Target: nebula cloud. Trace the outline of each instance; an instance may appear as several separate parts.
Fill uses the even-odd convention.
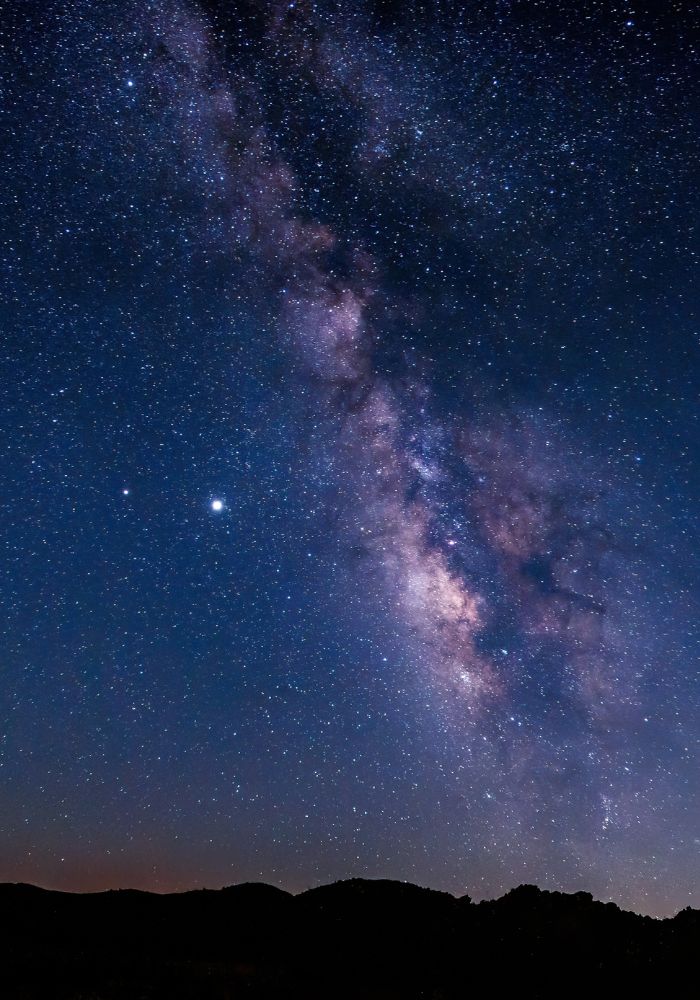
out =
[[[410,408],[425,388],[413,379],[408,393],[373,368],[379,334],[372,315],[373,300],[382,290],[381,265],[362,246],[343,240],[343,278],[336,276],[330,262],[341,246],[340,234],[295,212],[296,193],[301,185],[256,113],[239,110],[244,101],[255,106],[255,82],[242,74],[224,82],[204,21],[193,12],[173,6],[154,25],[163,70],[161,84],[176,117],[186,153],[198,159],[206,181],[213,177],[215,209],[231,237],[231,255],[248,254],[251,268],[278,303],[275,349],[284,349],[309,380],[326,411],[331,435],[339,412],[344,419],[335,445],[344,462],[339,486],[355,497],[355,509],[344,512],[353,540],[370,558],[416,658],[429,662],[432,678],[469,711],[506,697],[511,680],[508,658],[490,656],[486,640],[494,612],[492,595],[506,593],[515,621],[516,637],[527,658],[549,647],[560,655],[563,688],[570,687],[592,715],[607,717],[620,686],[610,662],[617,654],[605,590],[606,563],[614,546],[597,506],[595,469],[567,454],[561,435],[545,415],[511,412],[479,402],[471,421],[418,419]],[[264,44],[279,45],[296,73],[307,72],[318,86],[354,101],[379,135],[366,136],[357,151],[357,170],[367,170],[368,149],[393,141],[414,109],[390,98],[392,88],[372,71],[376,53],[355,57],[351,68],[335,57],[332,27],[311,50],[294,40],[314,12],[271,6]],[[461,461],[464,472],[461,501],[470,533],[466,542],[444,522],[443,511],[423,486],[455,479],[454,460]],[[487,573],[464,575],[454,558],[473,564],[485,550],[490,555]],[[436,436],[448,441],[449,454],[429,452]],[[424,442],[422,457],[405,437],[410,423],[413,441]],[[349,87],[350,76],[360,79],[359,89]]]
[[[463,369],[457,405],[447,405],[431,387],[430,360],[397,348],[397,327],[426,326],[432,308],[439,322],[450,323],[450,299],[420,292],[433,264],[429,249],[413,258],[416,288],[411,288],[400,237],[387,249],[380,230],[352,213],[370,214],[377,189],[409,232],[423,224],[427,248],[437,232],[445,240],[457,239],[451,211],[473,228],[474,259],[463,266],[466,292],[490,235],[484,229],[487,211],[496,224],[518,168],[471,150],[467,125],[452,126],[398,45],[381,47],[362,13],[319,13],[314,4],[271,4],[256,7],[260,56],[249,54],[227,67],[205,17],[178,4],[161,9],[151,25],[155,77],[183,157],[195,166],[188,179],[202,201],[201,246],[211,243],[240,271],[243,292],[265,319],[266,349],[280,356],[310,402],[315,442],[322,441],[335,505],[331,520],[359,586],[386,615],[414,681],[458,745],[465,786],[500,812],[492,825],[510,829],[514,846],[524,830],[537,828],[552,801],[571,811],[573,788],[586,788],[592,816],[603,815],[606,833],[614,822],[616,780],[627,756],[614,734],[639,726],[647,665],[633,654],[636,630],[643,627],[645,599],[639,590],[630,599],[633,560],[610,523],[609,474],[602,459],[551,406],[512,397],[475,362],[473,375]],[[336,129],[330,161],[297,159],[319,175],[310,180],[285,147],[284,137],[313,100],[340,103],[348,121],[346,135]],[[406,223],[406,202],[419,196],[443,216]],[[326,176],[348,192],[335,214],[321,208]],[[268,110],[266,86],[285,110]],[[452,331],[453,340],[471,342],[472,330]],[[495,102],[500,81],[488,81]],[[498,796],[489,790],[498,777]]]

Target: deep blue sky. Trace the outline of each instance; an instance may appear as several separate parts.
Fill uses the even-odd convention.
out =
[[[0,810],[0,878],[78,890],[130,885],[161,890],[261,879],[294,889],[350,875],[397,877],[480,897],[525,881],[593,894],[654,915],[698,904],[697,297],[697,7],[670,2],[660,14],[639,5],[522,3],[412,4],[101,2],[9,3],[2,80],[2,298]]]

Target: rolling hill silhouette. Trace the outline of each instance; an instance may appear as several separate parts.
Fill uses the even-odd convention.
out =
[[[165,895],[129,890],[82,894],[56,892],[22,884],[0,884],[0,913],[3,923],[0,994],[8,1000],[196,1000],[233,1000],[237,998],[361,998],[389,1000],[424,997],[434,1000],[511,992],[527,997],[592,994],[598,996],[696,996],[700,935],[700,912],[686,908],[673,918],[659,920],[620,910],[615,904],[595,902],[589,893],[563,894],[524,884],[497,900],[478,903],[403,882],[353,879],[308,890],[296,896],[265,884],[247,883],[219,890],[201,890]]]

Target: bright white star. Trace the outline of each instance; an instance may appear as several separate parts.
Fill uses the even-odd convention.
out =
[[[214,499],[211,503],[211,509],[215,512],[221,512],[224,506],[223,501],[219,499]]]

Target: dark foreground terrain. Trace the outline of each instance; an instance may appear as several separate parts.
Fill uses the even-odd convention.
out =
[[[700,996],[700,911],[686,909],[668,921],[643,917],[594,900],[587,894],[564,895],[524,885],[495,901],[473,904],[468,897],[459,898],[400,882],[350,880],[292,895],[263,884],[245,884],[220,890],[161,895],[128,890],[82,895],[53,892],[26,885],[0,885],[0,916],[3,922],[0,991],[2,998],[46,998],[52,1000],[152,1000],[233,1000],[237,998],[429,998],[433,1000],[480,995],[557,996]]]

